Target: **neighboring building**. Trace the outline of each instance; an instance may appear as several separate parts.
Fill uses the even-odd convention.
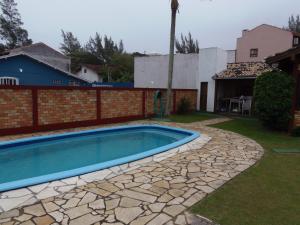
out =
[[[87,80],[91,82],[103,82],[103,79],[102,76],[98,73],[103,70],[103,66],[101,65],[86,64],[82,64],[76,73],[77,76],[83,79]]]
[[[36,58],[26,53],[21,52],[19,53],[6,55],[0,57],[0,85],[15,85],[50,86],[90,86],[89,82],[74,75],[60,68],[56,67],[51,64]]]
[[[207,48],[205,49],[200,49],[199,54],[176,54],[175,56],[173,80],[173,88],[186,89],[197,89],[198,91],[197,109],[199,110],[214,111],[215,87],[215,82],[212,78],[215,74],[220,72],[225,69],[228,62],[232,62],[234,55],[234,51],[228,51],[218,48]],[[134,70],[134,86],[137,88],[167,88],[168,68],[169,59],[168,55],[156,55],[154,56],[135,57]]]
[[[277,27],[265,24],[263,24],[251,30],[244,30],[241,37],[237,39],[236,62],[255,62],[264,61],[264,59],[275,54],[289,49],[296,46],[300,45],[300,33],[291,32]]]
[[[263,62],[248,62],[244,63],[230,63],[227,65],[227,69],[215,75],[213,78],[215,81],[216,89],[215,87],[216,92],[215,97],[215,111],[220,112],[231,112],[231,109],[229,107],[231,99],[236,100],[233,98],[238,98],[241,96],[252,98],[254,89],[255,79],[262,74],[273,70],[269,65]]]
[[[10,50],[6,52],[2,53],[2,55],[16,55],[22,53],[24,53],[31,56],[31,57],[36,59],[40,61],[46,62],[46,63],[51,65],[54,67],[65,71],[70,72],[71,59],[68,57],[57,51],[45,44],[41,42],[40,43],[36,43],[31,45],[18,48]]]
[[[289,74],[294,78],[295,82],[295,90],[293,98],[292,108],[292,112],[293,116],[289,127],[290,130],[294,128],[295,127],[300,127],[300,47],[296,47],[298,48],[293,48],[281,53],[279,53],[274,56],[267,58],[266,61],[269,64],[273,66],[271,67],[276,67],[283,71],[284,71]]]

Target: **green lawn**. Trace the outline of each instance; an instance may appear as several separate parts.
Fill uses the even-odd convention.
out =
[[[186,115],[181,115],[175,114],[177,115],[172,115],[171,114],[170,119],[172,122],[183,123],[189,123],[206,120],[211,119],[213,119],[219,117],[218,115],[211,113],[201,112],[197,112],[195,113],[194,113]]]
[[[300,225],[300,154],[278,154],[271,151],[272,148],[300,148],[300,138],[290,137],[283,133],[274,132],[264,129],[256,119],[245,119],[237,118],[231,121],[215,125],[215,127],[236,132],[246,136],[255,140],[265,148],[265,154],[262,160],[254,166],[241,174],[210,195],[191,209],[193,213],[197,213],[209,218],[222,225]]]

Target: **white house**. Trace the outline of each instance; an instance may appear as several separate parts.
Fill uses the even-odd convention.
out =
[[[173,80],[173,88],[186,89],[197,89],[198,93],[197,110],[204,110],[212,112],[214,111],[215,96],[215,82],[212,78],[214,75],[226,69],[227,63],[231,63],[235,61],[235,51],[227,51],[216,47],[214,48],[210,48],[200,49],[199,54],[176,54],[175,57]],[[156,56],[135,57],[134,68],[134,86],[137,88],[165,88],[167,87],[169,55],[154,55]]]
[[[103,82],[103,79],[101,75],[99,75],[99,71],[100,71],[104,68],[100,65],[84,64],[83,63],[76,73],[77,76],[83,79],[87,80],[91,82]]]

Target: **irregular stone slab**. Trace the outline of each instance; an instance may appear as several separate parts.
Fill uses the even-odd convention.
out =
[[[0,205],[3,210],[7,211],[15,208],[25,202],[33,196],[31,195],[27,195],[27,196],[16,198],[0,199]]]
[[[46,214],[45,210],[44,209],[41,204],[37,204],[35,205],[34,205],[27,207],[24,208],[24,212],[28,214],[30,214],[36,216],[42,216]]]
[[[111,210],[115,208],[119,205],[120,199],[112,199],[114,200],[109,200],[105,201],[106,209],[107,210]]]
[[[161,212],[161,211],[166,204],[164,203],[153,203],[155,204],[150,204],[149,207],[151,211],[155,213],[156,212]]]
[[[96,194],[89,192],[87,193],[86,194],[79,203],[78,205],[82,205],[90,203],[94,201],[95,201],[95,200],[97,196]]]
[[[89,207],[95,210],[98,209],[104,209],[105,207],[104,201],[103,199],[99,199],[89,204]]]
[[[16,198],[21,197],[32,194],[30,190],[29,192],[29,190],[25,188],[23,188],[19,189],[10,191],[4,193],[4,196],[7,198]]]
[[[115,209],[115,214],[117,219],[125,223],[126,224],[128,224],[140,215],[143,211],[140,207],[126,208],[120,208],[120,207]]]
[[[157,197],[147,194],[137,192],[129,190],[125,190],[117,192],[117,194],[123,196],[139,200],[147,202],[154,203],[156,201]]]
[[[178,205],[173,205],[168,207],[167,207],[163,209],[163,213],[164,212],[174,217],[181,213],[182,212],[186,209],[184,206]]]
[[[34,221],[37,225],[49,225],[53,223],[54,222],[55,222],[52,217],[48,216],[50,215],[46,215],[42,217],[37,217],[33,219]]]
[[[20,216],[15,218],[16,220],[21,222],[29,220],[33,217],[32,215],[24,214],[23,214]]]
[[[140,201],[126,197],[123,197],[121,200],[120,205],[121,207],[128,208],[138,206],[141,204],[141,201]]]
[[[72,225],[84,225],[82,224],[87,225],[94,224],[94,223],[102,221],[104,218],[103,216],[99,215],[95,215],[95,216],[91,214],[86,214],[88,215],[85,215],[76,219],[72,220],[71,220],[69,224]]]
[[[58,211],[53,212],[49,213],[56,221],[57,222],[59,223],[63,220],[64,214]]]
[[[171,217],[163,213],[161,214],[160,214],[148,223],[147,225],[161,225],[166,223],[167,222],[172,219]]]
[[[69,219],[74,219],[81,216],[91,212],[92,210],[87,207],[87,205],[83,205],[81,206],[77,206],[79,207],[72,208],[66,211],[65,214],[66,214],[71,218]]]
[[[184,215],[180,215],[176,218],[175,223],[175,224],[180,225],[186,225],[187,223],[187,222]]]
[[[1,213],[0,216],[0,220],[2,220],[8,218],[15,217],[19,216],[20,213],[19,210],[15,209],[13,210]]]
[[[145,216],[139,217],[130,223],[130,225],[144,225],[152,219],[158,214],[154,213],[152,214],[151,214],[147,216]]]
[[[77,205],[80,201],[80,199],[76,198],[72,198],[70,199],[63,205],[61,206],[66,209],[76,207],[74,206],[78,206]]]
[[[52,202],[46,202],[48,203],[43,203],[43,205],[45,209],[48,213],[51,212],[58,210],[60,207],[54,203]]]

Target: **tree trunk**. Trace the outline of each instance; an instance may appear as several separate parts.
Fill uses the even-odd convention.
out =
[[[166,116],[169,116],[171,111],[171,107],[172,89],[173,72],[174,62],[174,54],[175,38],[176,18],[178,7],[179,5],[177,0],[172,0],[171,5],[172,14],[171,17],[171,23],[170,42],[169,60],[168,77],[167,96],[166,102],[165,113]]]

